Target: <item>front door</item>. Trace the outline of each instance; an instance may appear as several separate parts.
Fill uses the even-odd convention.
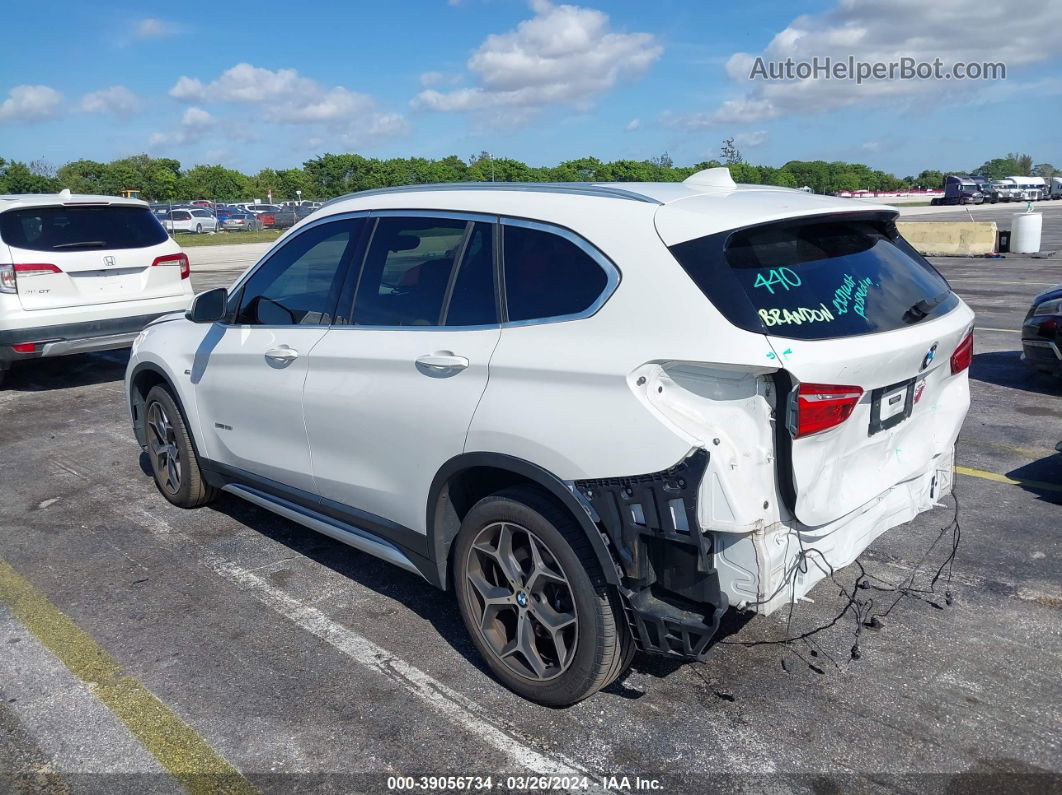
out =
[[[311,354],[326,333],[331,322],[344,270],[356,246],[364,219],[348,219],[319,224],[302,231],[260,263],[238,289],[232,322],[215,324],[196,353],[192,374],[208,456],[217,462],[307,491],[314,489],[302,412],[302,393]]]

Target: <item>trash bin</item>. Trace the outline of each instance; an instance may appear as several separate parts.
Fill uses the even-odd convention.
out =
[[[1042,227],[1042,213],[1031,213],[1027,212],[1013,215],[1011,230],[1010,250],[1014,253],[1036,253],[1040,250]]]

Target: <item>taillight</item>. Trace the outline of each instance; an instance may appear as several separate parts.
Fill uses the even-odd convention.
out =
[[[956,348],[951,357],[951,370],[952,374],[957,374],[968,368],[972,364],[974,342],[973,331],[971,330]]]
[[[53,264],[33,263],[35,264],[14,264],[14,270],[16,275],[36,275],[50,273],[61,273],[60,268]]]
[[[799,438],[824,431],[840,425],[851,416],[863,393],[863,389],[857,386],[804,383],[799,385],[797,393],[795,422],[792,423],[793,437]]]
[[[0,293],[15,293],[17,289],[16,285],[13,264],[0,264]]]
[[[190,274],[190,265],[187,255],[183,253],[174,254],[161,256],[155,259],[151,266],[161,266],[159,265],[171,266],[176,265],[180,267],[180,278],[183,279],[189,278]]]
[[[11,346],[12,350],[17,353],[32,353],[36,352],[37,347],[36,343],[25,343],[15,344]]]

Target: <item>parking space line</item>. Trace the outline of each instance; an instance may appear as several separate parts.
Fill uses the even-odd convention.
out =
[[[1004,484],[1022,486],[1033,489],[1062,493],[1062,484],[1051,483],[1042,481],[1012,478],[995,473],[983,470],[961,466],[955,466],[955,473],[983,479]]]
[[[590,780],[589,792],[601,791],[596,784],[598,776],[574,762],[556,755],[546,756],[526,745],[499,725],[476,703],[360,634],[332,620],[317,608],[305,604],[242,567],[206,552],[205,563],[216,573],[302,629],[326,642],[358,664],[382,674],[447,718],[507,757],[518,771],[544,775],[579,777],[587,776]]]
[[[191,793],[223,792],[238,795],[257,792],[248,781],[198,734],[136,679],[125,672],[119,662],[5,561],[0,558],[0,601],[6,604],[17,619],[69,670],[86,684],[100,701],[114,713],[148,752]]]
[[[1020,334],[1022,330],[1018,329],[1006,329],[987,327],[980,327],[978,326],[974,328],[977,331],[999,332],[1010,333],[1015,333]]]
[[[1051,287],[1057,283],[1032,282],[1018,281],[1006,281],[991,279],[986,279],[975,277],[952,276],[947,278],[949,282],[961,281],[982,283],[987,284],[1012,285],[1027,286],[1044,286]]]
[[[331,619],[317,608],[304,603],[250,571],[208,550],[180,531],[175,529],[161,516],[135,504],[121,506],[126,516],[147,528],[156,538],[171,548],[177,546],[185,554],[191,549],[197,549],[198,562],[301,629],[321,639],[356,663],[385,676],[439,714],[508,758],[514,767],[514,772],[589,778],[587,792],[609,792],[598,784],[598,774],[556,751],[548,755],[535,750],[511,727],[477,703],[357,632]]]

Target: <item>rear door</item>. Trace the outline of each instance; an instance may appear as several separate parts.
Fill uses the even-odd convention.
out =
[[[145,205],[71,204],[14,209],[0,214],[0,238],[7,244],[15,270],[19,300],[24,310],[50,309],[182,295],[182,267],[174,256],[179,250],[169,239],[161,224]]]
[[[500,336],[495,297],[493,254],[495,219],[457,214],[399,211],[379,212],[356,287],[351,323],[333,326],[314,350],[304,392],[305,420],[317,488],[322,496],[424,533],[424,500],[435,474],[447,460],[463,452],[467,431],[487,383],[489,362]],[[400,538],[401,542],[418,548],[423,538]]]
[[[963,346],[970,345],[973,314],[932,267],[897,235],[889,217],[869,215],[806,219],[762,225],[714,237],[718,268],[713,269],[717,282],[705,290],[736,325],[765,333],[793,391],[780,400],[777,416],[785,426],[779,457],[791,477],[795,515],[801,522],[813,526],[828,523],[863,505],[896,484],[916,478],[946,460],[968,409],[969,394]],[[703,239],[672,248],[683,264],[711,255]],[[723,280],[729,285],[729,304],[721,300]],[[958,349],[960,356],[954,373],[951,359]]]

